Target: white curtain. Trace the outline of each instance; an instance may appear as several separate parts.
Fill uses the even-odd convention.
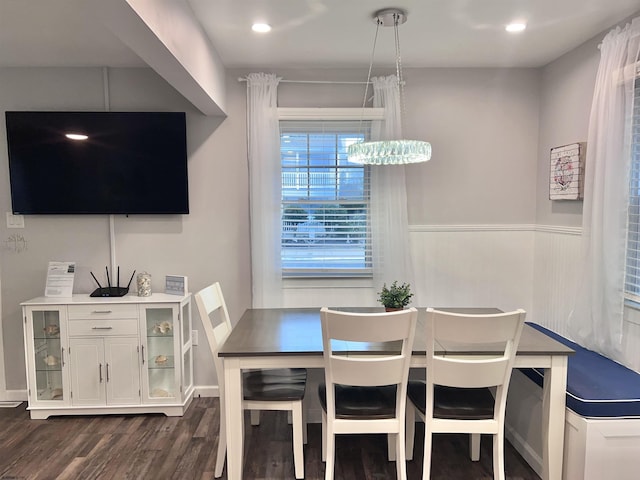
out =
[[[282,307],[282,290],[280,240],[280,208],[281,174],[279,128],[277,108],[277,89],[280,79],[273,74],[253,73],[247,76],[247,129],[250,190],[252,277],[253,308]]]
[[[413,270],[410,255],[410,243],[407,212],[407,202],[405,176],[405,167],[401,165],[371,166],[371,199],[372,237],[374,260],[374,283],[378,292],[383,283],[390,283],[396,280],[400,283],[411,283],[413,294],[417,294],[413,280]],[[402,139],[400,95],[396,75],[372,78],[374,96],[373,107],[385,107],[384,121],[374,121],[372,127],[372,140]],[[418,299],[414,296],[411,304],[419,305]]]
[[[582,251],[584,264],[575,307],[569,318],[569,331],[574,340],[589,348],[622,362],[622,326],[624,303],[624,280],[628,191],[631,154],[631,129],[633,89],[640,45],[640,19],[636,19],[624,28],[616,28],[607,35],[600,46],[601,58],[596,80],[588,132],[583,215]]]

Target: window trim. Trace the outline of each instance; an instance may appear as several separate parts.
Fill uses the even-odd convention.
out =
[[[278,107],[278,122],[295,120],[302,121],[332,121],[361,120],[365,121],[384,120],[384,108],[330,107]],[[348,270],[344,269],[337,270],[326,268],[310,269],[297,273],[293,269],[281,268],[282,281],[325,281],[335,279],[355,280],[362,279],[371,279],[373,275],[373,268]]]
[[[640,296],[636,292],[632,292],[627,289],[628,272],[630,259],[629,254],[631,240],[630,231],[630,218],[633,213],[631,207],[631,197],[632,185],[631,187],[632,174],[634,167],[633,148],[635,144],[632,133],[631,144],[631,157],[629,167],[629,183],[627,186],[628,190],[627,215],[627,233],[625,241],[625,266],[624,273],[623,294],[625,305],[638,309],[640,305]],[[635,101],[637,98],[635,93],[636,89],[640,88],[637,84],[640,82],[640,62],[636,62],[626,66],[622,71],[618,71],[618,76],[622,73],[622,78],[625,78],[625,75],[634,75],[634,91],[632,109],[636,109]],[[632,131],[636,125],[636,115],[632,113],[632,121],[631,127]],[[618,78],[616,83],[621,84],[622,80]],[[638,122],[640,127],[640,115],[638,115]],[[633,277],[637,280],[640,276],[636,275]]]
[[[300,108],[286,107],[278,107],[278,121],[295,120],[307,120],[311,121],[316,120],[320,121],[323,120],[384,120],[384,108],[353,108],[349,107],[343,108],[310,108],[304,107]]]

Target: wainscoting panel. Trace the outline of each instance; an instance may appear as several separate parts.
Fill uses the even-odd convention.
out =
[[[575,306],[578,279],[581,273],[581,229],[568,227],[554,227],[537,225],[535,237],[533,302],[536,316],[527,316],[528,320],[534,321],[564,336],[571,338],[567,326],[569,314]],[[631,306],[625,306],[623,333],[623,347],[624,365],[636,371],[640,371],[640,310]]]
[[[634,370],[640,373],[640,311],[636,308],[628,306],[625,309],[623,328],[623,351],[625,358],[625,365]]]
[[[430,306],[467,306],[496,307],[506,310],[522,308],[530,314],[533,308],[533,259],[535,228],[530,225],[453,225],[449,226],[412,226],[410,236],[414,267],[414,277],[417,305]]]
[[[538,323],[564,336],[568,336],[567,325],[568,316],[574,306],[580,262],[581,236],[580,229],[538,226],[536,230],[534,257],[534,277],[533,300],[536,316],[528,316],[528,320]]]
[[[410,239],[414,271],[413,290],[415,294],[413,306],[490,306],[507,310],[522,308],[527,311],[527,320],[535,322],[570,338],[567,328],[568,315],[574,307],[577,284],[581,266],[581,229],[574,227],[517,224],[513,225],[410,225]],[[285,289],[284,306],[377,306],[377,292],[381,286],[373,284],[371,280],[362,279],[355,281],[323,281],[296,282]],[[640,372],[640,310],[628,307],[625,311],[623,346],[626,366]]]

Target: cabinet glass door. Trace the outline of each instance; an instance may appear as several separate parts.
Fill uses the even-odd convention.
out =
[[[32,311],[30,316],[33,345],[33,361],[35,385],[31,385],[31,389],[35,387],[35,401],[49,401],[64,402],[65,390],[63,386],[64,349],[61,340],[61,315],[59,310]]]
[[[176,344],[180,336],[180,326],[176,323],[177,316],[173,307],[157,307],[145,306],[143,319],[146,335],[146,350],[144,354],[144,361],[146,365],[146,393],[149,400],[161,402],[169,400],[173,401],[180,396],[178,379],[180,364],[180,358],[175,358]]]

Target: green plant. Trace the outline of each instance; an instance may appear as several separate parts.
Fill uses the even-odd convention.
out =
[[[406,283],[399,285],[397,281],[393,281],[389,287],[384,283],[382,289],[378,294],[378,301],[387,308],[394,308],[401,309],[407,306],[410,302],[413,295],[410,290],[410,284]]]

